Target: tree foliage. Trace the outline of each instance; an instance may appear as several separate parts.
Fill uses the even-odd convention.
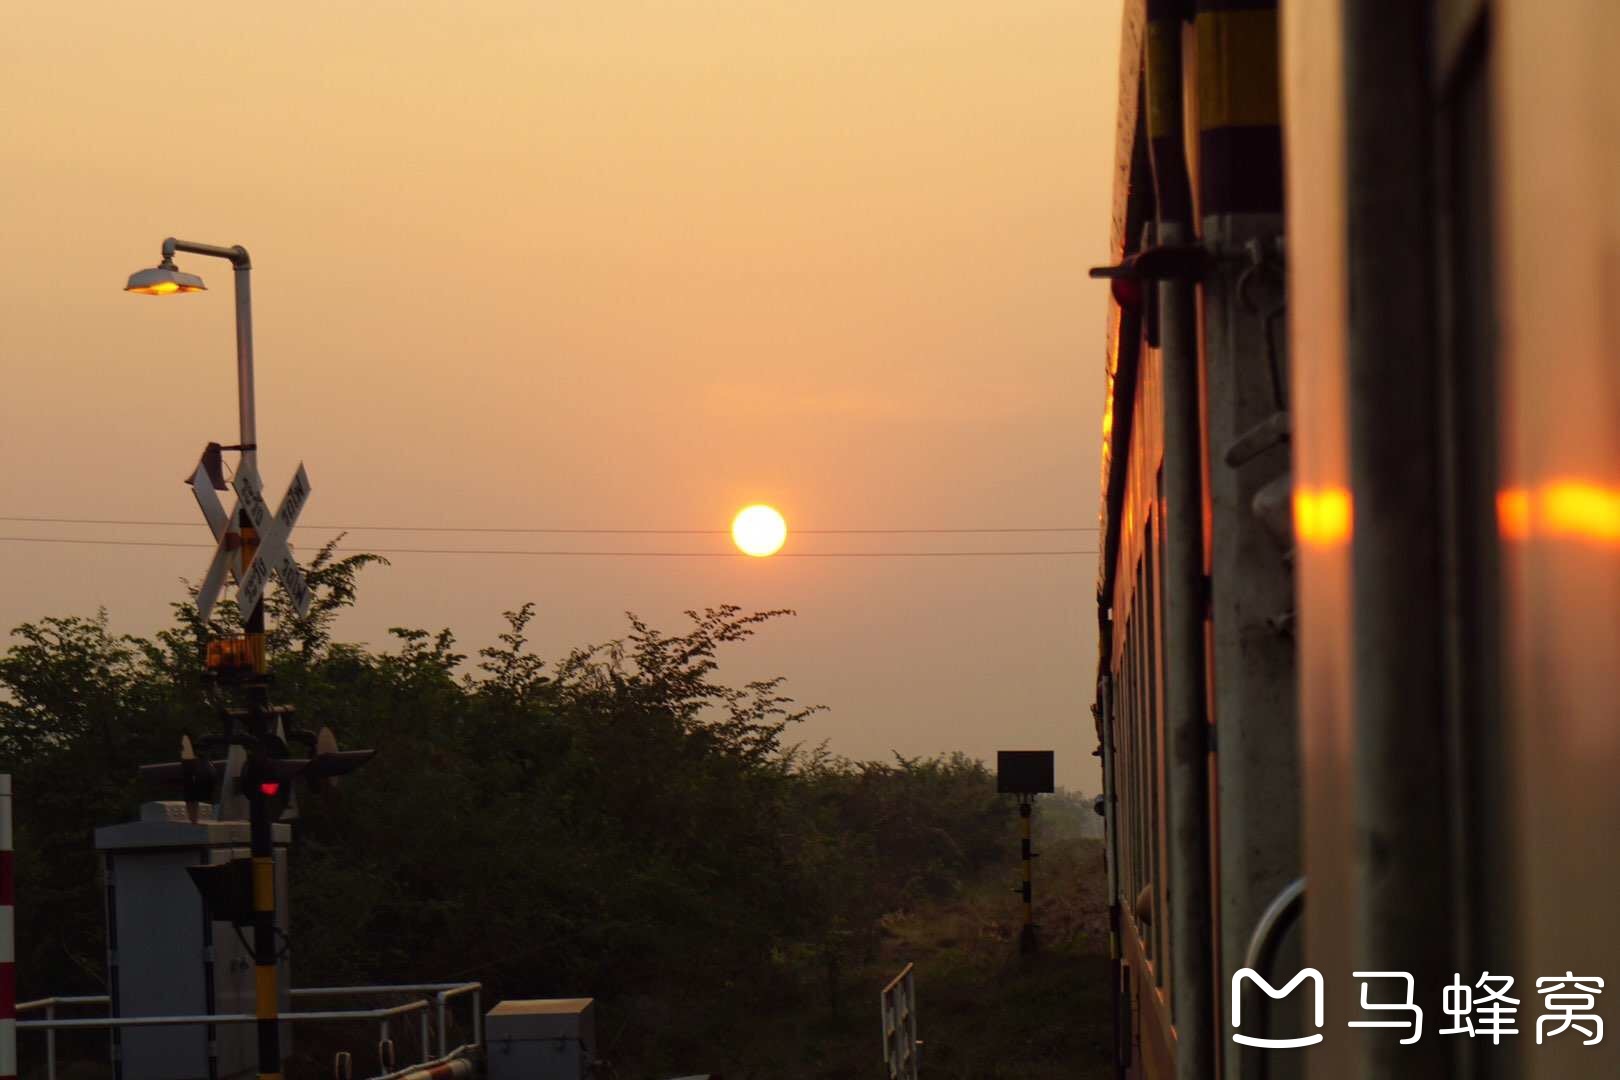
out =
[[[686,1052],[673,1016],[717,995],[813,993],[825,965],[872,948],[884,914],[950,891],[987,862],[1006,857],[1011,821],[982,763],[960,756],[858,763],[786,742],[790,730],[814,711],[787,696],[781,677],[733,685],[721,676],[721,655],[790,611],[690,610],[683,630],[664,633],[631,614],[624,637],[545,661],[529,648],[534,605],[512,609],[496,642],[468,656],[447,630],[393,629],[391,649],[376,651],[335,640],[335,618],[356,600],[358,575],[376,556],[335,559],[330,545],[313,560],[307,578],[317,597],[307,617],[276,606],[271,637],[274,699],[297,706],[305,726],[331,725],[344,746],[376,746],[380,756],[330,798],[301,794],[292,865],[293,967],[300,985],[480,978],[489,997],[587,994],[635,1006],[635,1031],[617,1049],[630,1059],[656,1042],[665,1058]],[[111,633],[106,618],[48,618],[18,626],[0,664],[0,766],[14,772],[17,801],[19,983],[24,997],[102,989],[102,904],[91,834],[95,826],[129,819],[141,801],[163,795],[139,788],[136,766],[174,758],[179,733],[214,730],[220,697],[198,674],[204,641],[237,625],[229,603],[205,626],[190,599],[176,604],[174,624],[148,639]]]

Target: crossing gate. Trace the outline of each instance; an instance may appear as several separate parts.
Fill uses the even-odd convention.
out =
[[[897,976],[882,989],[880,996],[884,1059],[889,1080],[918,1080],[918,1051],[921,1044],[917,1037],[913,971],[915,965],[908,963]]]

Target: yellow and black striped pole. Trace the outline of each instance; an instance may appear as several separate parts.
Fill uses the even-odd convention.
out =
[[[274,936],[275,926],[275,867],[269,801],[266,792],[260,791],[251,796],[251,851],[252,855],[254,951],[259,1080],[281,1080],[281,1071],[278,1017],[277,959]]]
[[[259,742],[243,774],[250,811],[250,832],[253,892],[253,951],[255,970],[255,1005],[259,1080],[282,1080],[279,1031],[279,996],[275,934],[276,911],[273,807],[280,783],[264,745],[265,738],[273,733],[274,717],[268,702],[264,607],[262,599],[244,621],[247,648],[256,677],[249,687],[251,735]],[[243,512],[243,567],[251,565],[257,548],[257,535]]]
[[[1019,805],[1022,832],[1021,849],[1023,872],[1021,892],[1024,909],[1024,922],[1020,940],[1020,950],[1024,953],[1033,953],[1037,947],[1032,898],[1032,866],[1035,855],[1032,850],[1032,817],[1033,795],[1020,796]]]
[[[256,1018],[259,1080],[282,1080],[278,1016],[279,1003],[275,933],[276,910],[273,806],[280,784],[261,742],[244,770],[248,791],[253,893],[253,954],[255,969]],[[256,698],[251,714],[256,736],[267,735],[266,722],[274,723],[263,699],[265,691],[261,683],[250,691]],[[262,656],[262,628],[258,655]]]
[[[1279,17],[1277,0],[1196,0],[1197,103],[1200,210],[1206,233],[1227,234],[1221,220],[1240,215],[1277,215],[1283,210],[1282,136],[1279,67]]]

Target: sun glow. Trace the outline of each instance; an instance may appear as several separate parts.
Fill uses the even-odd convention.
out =
[[[750,556],[763,557],[773,555],[782,547],[787,535],[787,527],[784,519],[780,513],[768,505],[757,504],[746,507],[737,514],[732,522],[731,531],[734,542],[741,551]]]

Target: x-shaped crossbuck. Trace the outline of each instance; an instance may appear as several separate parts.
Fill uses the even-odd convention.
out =
[[[261,602],[272,573],[278,578],[300,616],[307,614],[312,594],[289,548],[288,539],[312,488],[301,462],[276,513],[272,515],[262,495],[262,484],[253,464],[243,461],[231,483],[237,497],[237,505],[227,517],[204,464],[200,463],[191,481],[193,492],[218,545],[198,592],[197,605],[200,618],[208,620],[229,572],[235,571],[238,579],[237,602],[242,618],[247,618]],[[244,512],[257,534],[257,547],[252,560],[245,568],[241,564],[242,544],[227,540],[233,533],[231,526]]]

